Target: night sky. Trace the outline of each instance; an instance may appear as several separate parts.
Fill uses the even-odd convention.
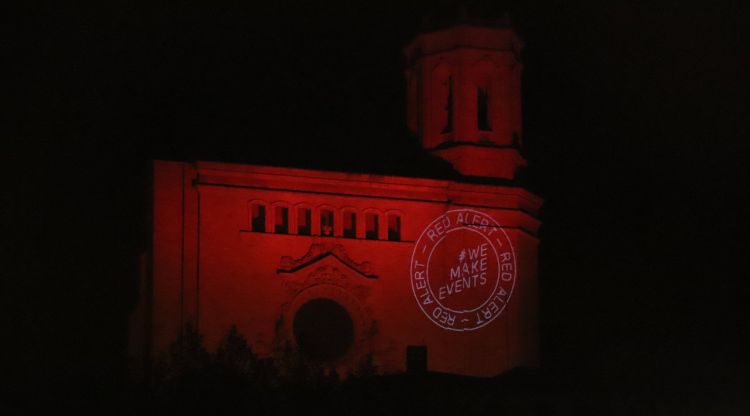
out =
[[[405,129],[402,47],[424,26],[454,14],[452,3],[418,0],[405,2],[224,2],[217,4],[108,1],[94,7],[30,5],[11,21],[4,45],[10,118],[4,125],[3,251],[8,312],[4,340],[17,390],[38,395],[60,395],[60,385],[79,386],[93,392],[117,386],[124,367],[128,315],[135,302],[136,257],[145,247],[149,160],[210,160],[401,173],[419,176],[435,167],[418,154],[418,145]],[[749,405],[743,395],[750,382],[746,352],[750,221],[746,219],[750,152],[750,61],[748,7],[744,2],[511,1],[507,2],[464,2],[475,16],[498,17],[507,9],[525,43],[523,101],[525,154],[530,166],[520,175],[523,184],[546,199],[541,215],[542,368],[563,387],[598,395],[632,410],[689,409],[716,414],[738,414]]]

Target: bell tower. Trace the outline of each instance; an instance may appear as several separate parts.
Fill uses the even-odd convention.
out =
[[[419,34],[404,50],[407,62],[406,76],[407,86],[407,116],[409,128],[418,135],[423,148],[451,163],[458,172],[467,176],[513,179],[518,168],[527,164],[519,152],[521,143],[521,72],[520,53],[523,45],[511,27],[506,23],[497,25],[458,24],[444,29]]]

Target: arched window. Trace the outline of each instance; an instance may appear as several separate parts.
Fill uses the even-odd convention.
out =
[[[343,237],[348,238],[356,238],[357,234],[357,215],[355,211],[350,209],[344,209],[343,212]]]
[[[300,235],[308,235],[308,236],[312,234],[312,212],[311,208],[301,206],[297,208],[297,234]]]
[[[442,85],[444,89],[442,93],[444,98],[445,105],[444,107],[445,121],[445,125],[441,132],[444,133],[449,133],[453,131],[453,111],[454,107],[453,102],[453,77],[449,75]]]
[[[371,240],[375,240],[379,239],[379,215],[376,213],[365,213],[365,238]]]
[[[433,121],[436,131],[442,134],[452,133],[453,129],[454,99],[454,79],[451,67],[446,64],[439,64],[432,72],[432,80],[431,85]]]
[[[388,222],[387,226],[388,238],[389,241],[401,241],[401,216],[397,214],[388,214],[387,218]]]
[[[478,130],[488,132],[493,130],[492,122],[493,120],[493,114],[497,109],[492,108],[496,103],[496,96],[498,92],[493,84],[493,76],[497,78],[497,66],[492,62],[488,60],[482,60],[474,65],[473,72],[471,76],[476,87],[476,121]]]
[[[334,213],[332,209],[326,208],[320,208],[320,232],[321,236],[334,236]]]
[[[256,201],[251,203],[251,231],[256,232],[266,232],[266,205],[262,202]]]
[[[274,232],[281,234],[289,234],[289,208],[285,206],[279,205],[274,206]]]
[[[477,126],[479,130],[484,131],[491,131],[490,121],[489,116],[489,98],[490,100],[489,92],[489,88],[486,86],[478,86],[477,89]]]

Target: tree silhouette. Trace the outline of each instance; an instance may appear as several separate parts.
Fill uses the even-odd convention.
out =
[[[206,369],[210,361],[210,357],[203,345],[203,337],[191,323],[187,323],[177,339],[170,347],[172,363],[173,368],[183,373],[196,372]]]
[[[371,352],[369,352],[357,363],[356,367],[349,370],[347,374],[349,378],[370,378],[376,376],[378,373],[378,368],[374,364],[373,360],[373,356]]]
[[[223,338],[217,350],[215,357],[216,364],[227,373],[245,379],[252,379],[258,373],[258,357],[252,350],[244,337],[237,329],[234,324]]]
[[[281,383],[296,384],[304,382],[310,374],[311,370],[307,364],[305,359],[298,349],[294,347],[290,341],[286,341],[276,357],[274,362],[278,372],[279,380]]]

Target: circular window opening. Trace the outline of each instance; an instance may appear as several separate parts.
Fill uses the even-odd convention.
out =
[[[320,298],[311,300],[303,305],[297,312],[293,321],[293,330],[294,336],[301,353],[310,359],[318,361],[328,361],[338,359],[345,355],[353,342],[354,334],[354,328],[352,320],[346,309],[336,302],[329,299]]]

